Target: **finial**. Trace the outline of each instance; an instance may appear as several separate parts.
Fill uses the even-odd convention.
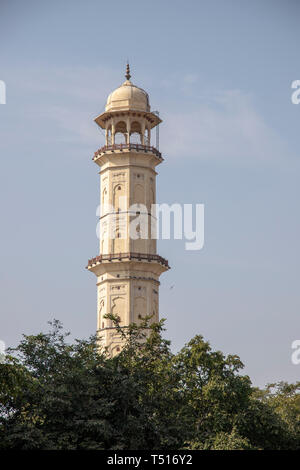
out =
[[[130,71],[130,67],[128,62],[127,61],[126,72],[125,76],[127,80],[130,80],[131,76]]]

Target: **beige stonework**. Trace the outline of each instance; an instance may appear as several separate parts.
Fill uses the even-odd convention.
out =
[[[148,94],[143,90],[133,85],[130,79],[129,65],[127,67],[126,81],[117,89],[109,95],[104,113],[97,117],[94,121],[105,130],[105,145],[96,152],[93,159],[96,164],[100,166],[100,201],[101,205],[100,226],[100,255],[90,260],[87,268],[97,276],[97,333],[103,345],[107,346],[111,355],[117,354],[122,349],[122,343],[111,321],[104,316],[109,313],[119,316],[121,327],[133,322],[139,323],[141,317],[153,314],[153,321],[159,321],[159,276],[169,268],[168,262],[156,254],[156,239],[151,236],[151,228],[155,221],[155,217],[151,212],[152,204],[156,204],[156,166],[163,161],[160,152],[151,145],[151,129],[161,122],[158,116],[151,112]],[[139,223],[136,228],[136,235],[133,240],[129,233],[130,222],[144,216],[148,223],[147,239],[139,231]]]

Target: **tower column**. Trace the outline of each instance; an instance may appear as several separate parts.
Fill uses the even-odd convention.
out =
[[[129,144],[130,142],[130,137],[131,127],[131,123],[130,118],[128,113],[126,122],[127,124],[127,140],[126,138],[127,142],[125,143]]]
[[[97,333],[103,346],[107,347],[110,355],[116,355],[122,348],[122,341],[111,321],[104,317],[109,313],[119,317],[120,325],[126,328],[131,322],[139,323],[144,316],[152,315],[152,321],[159,321],[158,296],[160,275],[169,269],[168,261],[156,253],[156,240],[151,238],[151,230],[152,216],[148,214],[156,200],[156,168],[163,160],[159,150],[154,148],[149,149],[151,128],[157,126],[161,121],[159,117],[150,111],[149,98],[147,93],[130,82],[130,71],[127,65],[125,82],[108,97],[105,111],[95,119],[96,123],[106,131],[105,146],[96,151],[93,160],[100,168],[101,203],[109,205],[107,210],[101,211],[100,226],[100,254],[89,260],[87,268],[97,276]],[[130,132],[140,134],[140,145],[130,145]],[[115,131],[125,134],[125,144],[115,144]],[[109,132],[111,137],[112,150],[109,144]],[[145,222],[149,225],[144,227]]]
[[[113,146],[115,143],[115,126],[114,119],[112,119],[111,130],[111,140]]]
[[[143,120],[141,127],[141,144],[144,145],[145,145],[145,131],[146,125],[144,121]]]

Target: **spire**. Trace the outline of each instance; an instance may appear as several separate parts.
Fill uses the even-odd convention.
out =
[[[125,76],[127,80],[130,80],[131,76],[130,71],[130,67],[128,62],[127,61],[126,72]]]

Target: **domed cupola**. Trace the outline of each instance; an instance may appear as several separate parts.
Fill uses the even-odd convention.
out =
[[[149,96],[147,92],[132,83],[130,79],[131,78],[129,64],[127,64],[126,72],[125,76],[126,78],[125,82],[108,96],[104,112],[95,118],[95,122],[103,129],[108,129],[111,125],[111,120],[119,116],[129,116],[133,117],[136,116],[145,119],[147,128],[152,128],[158,125],[161,121],[157,115],[150,110]]]
[[[142,89],[133,84],[130,80],[131,76],[130,73],[129,64],[127,64],[126,75],[126,81],[118,88],[111,93],[108,97],[105,109],[106,112],[110,111],[127,110],[133,110],[137,111],[150,112],[149,97],[147,93]]]

